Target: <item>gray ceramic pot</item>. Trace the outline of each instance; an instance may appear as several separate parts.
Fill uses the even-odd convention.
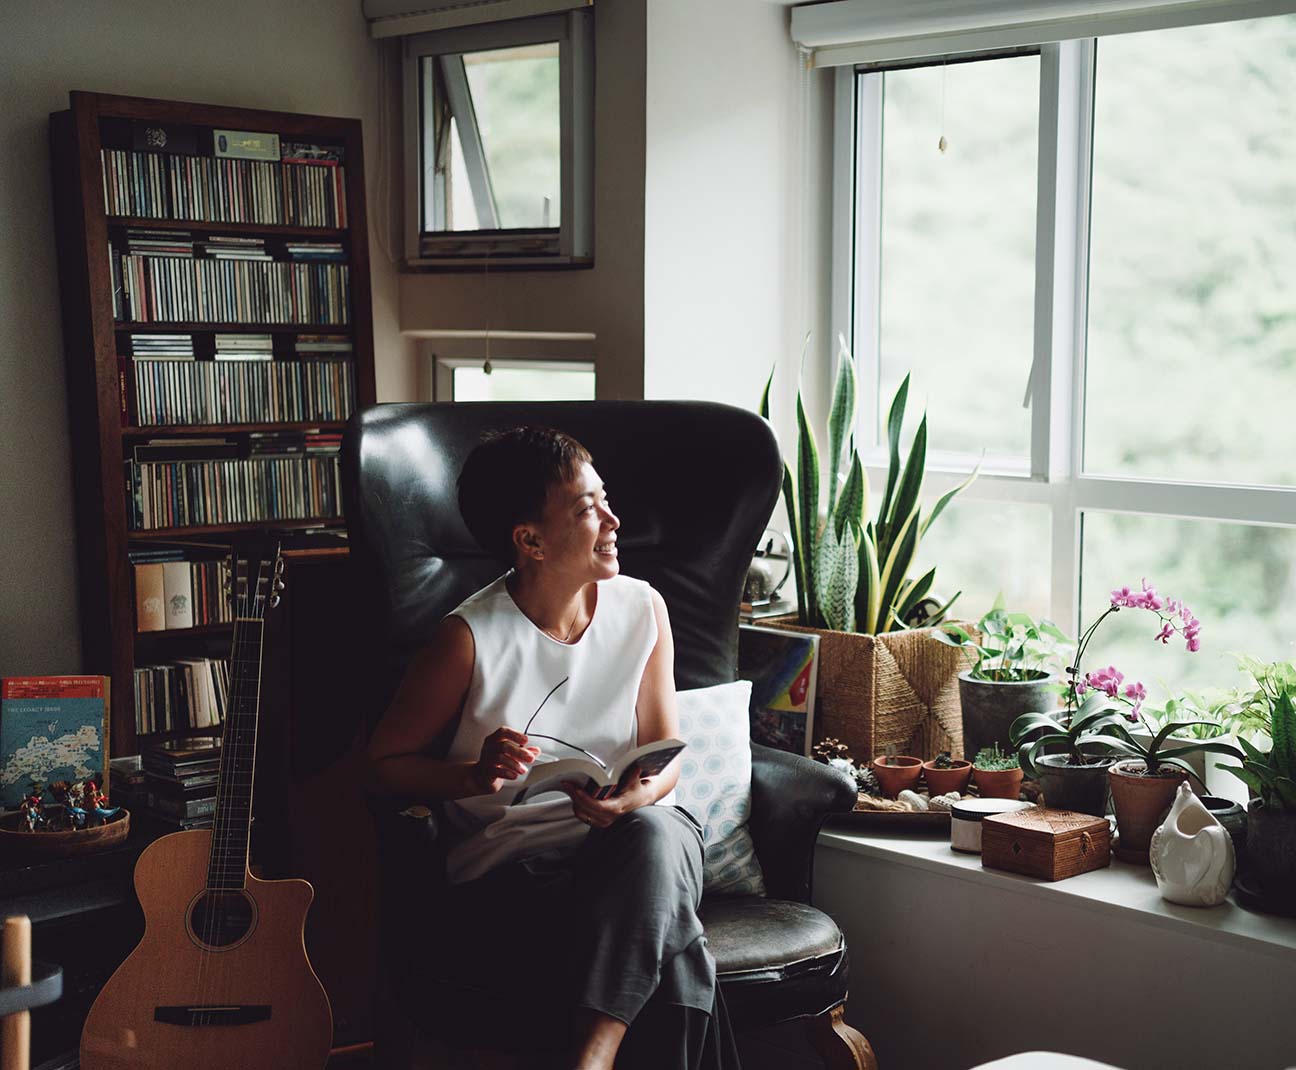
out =
[[[1026,712],[1050,712],[1058,707],[1059,696],[1047,688],[1054,683],[1053,678],[1042,672],[1039,679],[1021,682],[992,682],[975,679],[969,669],[958,676],[962,710],[964,757],[973,760],[980,749],[997,744],[1006,752],[1011,751],[1009,728],[1017,717]]]
[[[1296,898],[1296,812],[1267,808],[1260,799],[1251,801],[1248,810],[1247,839],[1247,856],[1250,871],[1261,879],[1266,893],[1290,899]]]
[[[1117,759],[1111,756],[1095,756],[1089,764],[1071,765],[1069,754],[1045,754],[1035,759],[1045,803],[1050,808],[1066,810],[1102,817],[1106,815],[1109,792],[1108,771]]]
[[[1234,801],[1204,794],[1200,800],[1207,809],[1229,833],[1234,843],[1236,860],[1239,868],[1243,865],[1246,855],[1247,827],[1248,823],[1246,808]]]

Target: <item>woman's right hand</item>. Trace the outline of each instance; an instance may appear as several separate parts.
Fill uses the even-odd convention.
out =
[[[528,737],[521,732],[507,727],[499,727],[484,740],[478,761],[473,767],[472,774],[474,781],[483,794],[494,794],[501,790],[505,782],[517,779],[526,774],[530,765],[540,753],[540,748],[528,745]]]

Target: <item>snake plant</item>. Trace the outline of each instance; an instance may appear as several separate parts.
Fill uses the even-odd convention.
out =
[[[889,458],[887,481],[876,518],[870,519],[870,485],[854,436],[857,401],[857,376],[854,358],[841,338],[828,423],[826,466],[826,512],[822,512],[821,462],[817,440],[808,420],[800,388],[796,400],[797,438],[795,470],[785,459],[782,490],[792,537],[799,620],[803,625],[870,634],[939,623],[958,594],[932,608],[928,599],[935,577],[935,567],[913,580],[909,576],[923,535],[953,497],[968,485],[977,473],[939,498],[925,517],[920,502],[926,455],[927,423],[924,413],[905,459],[899,446],[910,381],[907,374],[894,396],[887,420]],[[768,419],[772,370],[760,400],[759,414]]]

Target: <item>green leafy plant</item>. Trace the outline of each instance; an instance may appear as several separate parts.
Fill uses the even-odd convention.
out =
[[[1243,669],[1251,675],[1257,686],[1251,697],[1250,709],[1259,727],[1272,741],[1267,753],[1243,736],[1239,736],[1242,762],[1241,768],[1218,764],[1244,781],[1263,801],[1265,806],[1288,811],[1296,811],[1296,663],[1283,662],[1265,663],[1249,658],[1240,660]]]
[[[1040,772],[1035,762],[1047,746],[1066,746],[1069,765],[1084,766],[1095,756],[1092,749],[1098,746],[1108,751],[1113,750],[1113,731],[1125,718],[1101,693],[1094,692],[1089,695],[1077,710],[1070,712],[1060,709],[1057,713],[1029,712],[1015,719],[1010,727],[1010,741],[1016,749],[1019,763],[1028,776],[1038,777]]]
[[[1037,622],[1026,613],[1007,613],[1000,594],[991,608],[979,621],[976,628],[981,637],[979,641],[959,624],[945,624],[933,634],[945,644],[972,651],[978,658],[970,672],[975,679],[991,682],[1022,682],[1043,679],[1061,670],[1065,664],[1065,656],[1075,644],[1054,624],[1044,618]]]
[[[1018,756],[1014,754],[1005,754],[996,744],[990,747],[982,748],[977,754],[973,764],[975,769],[988,772],[995,771],[1000,771],[1017,768],[1019,764]]]
[[[970,483],[977,473],[939,498],[925,517],[919,499],[926,460],[927,424],[924,413],[905,459],[900,444],[909,384],[907,374],[892,400],[887,422],[889,457],[887,482],[876,518],[870,520],[870,486],[854,437],[857,402],[857,377],[854,358],[840,338],[836,376],[828,420],[826,466],[822,473],[818,442],[810,426],[800,389],[796,399],[797,439],[795,470],[785,460],[782,491],[792,536],[799,620],[803,625],[869,634],[931,625],[941,621],[958,594],[941,604],[929,598],[935,576],[935,567],[913,580],[909,576],[922,536],[955,495]],[[768,419],[772,370],[760,399],[759,414]],[[826,513],[821,515],[821,481],[826,484]]]

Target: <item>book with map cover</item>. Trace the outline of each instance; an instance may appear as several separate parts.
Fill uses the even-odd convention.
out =
[[[52,782],[94,779],[108,792],[108,752],[109,678],[101,676],[42,676],[38,677],[6,677],[0,685],[0,806],[6,809],[18,808],[35,781],[46,787]]]

